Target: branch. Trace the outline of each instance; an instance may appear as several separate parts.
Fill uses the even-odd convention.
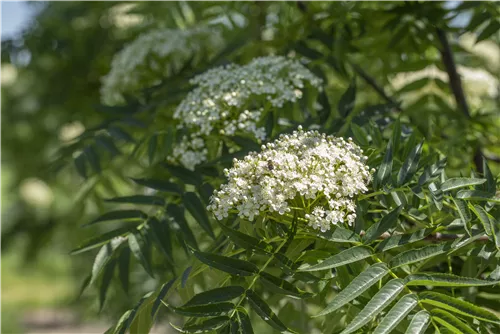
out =
[[[448,75],[450,87],[458,107],[460,108],[467,119],[471,118],[470,112],[463,88],[460,76],[458,73],[452,51],[445,31],[439,28],[437,28],[436,32],[442,47],[440,50],[442,61],[446,69]],[[483,173],[483,168],[482,163],[483,155],[479,146],[475,150],[473,158],[477,171]]]

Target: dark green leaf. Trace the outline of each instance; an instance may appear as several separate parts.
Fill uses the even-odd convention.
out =
[[[272,246],[268,244],[264,241],[230,228],[222,223],[220,223],[221,228],[224,233],[229,236],[230,240],[240,247],[247,249],[251,249],[265,253],[270,253],[272,250]]]
[[[178,331],[182,333],[205,333],[214,331],[222,328],[228,324],[230,320],[228,316],[219,316],[204,321],[198,324],[188,325],[181,328],[170,323],[170,325]]]
[[[154,318],[163,300],[170,289],[176,280],[175,278],[167,282],[168,283],[163,284],[153,304],[151,311],[151,317]]]
[[[430,83],[432,79],[428,77],[423,77],[425,78],[418,79],[412,82],[407,84],[401,88],[399,89],[397,93],[400,94],[408,92],[413,92],[422,88],[426,86]]]
[[[218,316],[225,313],[229,312],[233,310],[235,306],[233,303],[226,302],[209,304],[205,305],[199,305],[183,307],[175,307],[166,303],[162,301],[165,305],[175,313],[180,314],[186,316],[195,317],[199,317]]]
[[[108,262],[110,261],[113,255],[114,249],[110,242],[101,248],[97,254],[94,260],[94,262],[92,268],[92,272],[90,284],[92,284],[96,281],[99,276],[99,275]]]
[[[75,167],[77,171],[80,175],[81,177],[85,178],[87,177],[87,173],[85,156],[83,153],[76,157],[74,161]]]
[[[495,314],[483,308],[477,306],[471,303],[437,292],[426,291],[419,294],[419,300],[424,303],[428,304],[456,313],[460,314],[464,316],[471,317],[481,320],[498,324],[500,324],[499,318]]]
[[[111,199],[105,199],[106,202],[119,203],[126,203],[142,205],[151,205],[164,206],[166,201],[162,198],[158,196],[144,195],[134,195],[132,196],[128,196],[109,198]]]
[[[128,227],[128,226],[113,230],[92,238],[88,239],[84,242],[77,248],[71,251],[71,255],[82,253],[107,243],[114,238],[119,236],[123,236],[129,233],[135,229],[135,227]]]
[[[487,179],[469,178],[452,178],[447,180],[441,185],[441,189],[443,192],[450,191],[456,189],[485,183]]]
[[[184,183],[193,185],[198,186],[202,184],[202,178],[200,174],[182,167],[168,164],[163,164],[163,165],[170,173],[173,176],[179,179]]]
[[[485,158],[483,156],[482,167],[484,172],[484,176],[486,179],[486,192],[494,194],[496,191],[496,187],[495,180],[489,167]]]
[[[85,156],[86,156],[89,163],[96,173],[100,173],[101,171],[100,159],[97,153],[92,145],[87,147],[84,150]]]
[[[426,168],[420,177],[418,183],[421,187],[423,185],[430,180],[439,176],[444,168],[445,168],[447,162],[447,158],[443,158],[445,159],[440,160],[434,164]]]
[[[128,241],[130,249],[135,258],[139,261],[146,271],[151,277],[154,277],[151,267],[150,248],[145,237],[144,237],[140,231],[136,232],[128,236]]]
[[[338,110],[339,114],[342,118],[346,118],[352,111],[354,109],[356,94],[356,82],[355,77],[351,82],[348,88],[341,97],[338,104]]]
[[[243,334],[254,334],[251,322],[247,312],[244,307],[239,307],[236,314],[238,319],[240,333]]]
[[[202,252],[197,251],[193,249],[194,255],[202,262],[209,266],[234,275],[239,276],[252,276],[259,272],[259,268],[252,263],[245,261],[241,260],[220,255]]]
[[[367,244],[377,239],[381,235],[385,232],[392,228],[396,225],[399,215],[403,207],[399,206],[387,214],[382,217],[382,219],[373,225],[367,230],[366,234],[363,239],[363,243]]]
[[[311,265],[305,264],[298,269],[301,271],[315,271],[329,269],[338,267],[347,264],[359,261],[372,256],[373,254],[371,248],[364,246],[356,246],[343,251],[328,258],[315,265]]]
[[[393,235],[379,243],[376,247],[376,252],[384,252],[390,249],[406,245],[424,239],[428,235],[433,232],[434,229],[422,229],[410,234],[399,234]]]
[[[353,320],[349,323],[342,333],[343,334],[353,333],[368,323],[375,316],[384,310],[384,308],[390,304],[399,294],[404,288],[404,284],[403,280],[399,279],[393,279],[384,285],[374,296],[366,305],[359,314],[355,316]]]
[[[398,151],[399,153],[399,149],[401,138],[401,122],[399,117],[393,124],[392,135],[390,142],[392,143],[392,147],[393,155],[397,155]]]
[[[247,299],[250,305],[259,316],[267,323],[272,327],[281,332],[285,332],[289,330],[281,321],[277,316],[271,309],[264,300],[263,300],[256,294],[252,290],[248,290],[246,294],[247,295]]]
[[[455,287],[485,286],[498,284],[500,281],[490,280],[484,280],[475,278],[467,277],[463,277],[450,274],[438,273],[417,273],[409,275],[405,278],[405,282],[407,286],[418,285],[432,286]]]
[[[95,138],[96,144],[102,147],[102,148],[106,150],[113,156],[121,154],[121,153],[111,138],[107,136],[104,135],[100,135]]]
[[[182,233],[187,244],[194,248],[198,248],[196,240],[191,229],[187,223],[184,216],[184,208],[173,204],[167,205],[167,212],[179,226]]]
[[[383,334],[392,333],[393,329],[408,315],[417,304],[418,302],[416,295],[412,294],[407,294],[400,299],[391,309],[376,328],[373,333],[376,334]]]
[[[295,297],[300,299],[307,298],[312,296],[312,294],[301,290],[296,287],[291,283],[287,281],[272,275],[265,272],[260,272],[259,277],[263,284],[271,291],[275,293],[282,294],[292,297]]]
[[[135,141],[132,136],[122,129],[118,127],[112,127],[108,128],[108,131],[111,136],[117,138],[117,139],[132,143],[135,143]]]
[[[100,308],[98,309],[102,310],[106,297],[106,296],[113,274],[116,263],[116,259],[111,259],[111,260],[107,262],[104,268],[100,287],[99,294],[99,300]]]
[[[242,295],[245,291],[244,287],[238,286],[227,286],[225,287],[217,288],[204,292],[200,293],[196,295],[187,302],[183,307],[198,305],[203,305],[229,301]]]
[[[495,195],[490,193],[478,190],[462,190],[457,193],[457,198],[460,199],[467,200],[486,201],[491,200],[494,196]]]
[[[152,238],[155,242],[157,246],[170,262],[173,262],[172,248],[172,244],[169,227],[167,226],[168,222],[164,220],[160,221],[154,217],[149,220],[149,225],[151,229],[152,233],[150,233]]]
[[[393,143],[389,142],[382,162],[377,171],[376,175],[374,179],[375,187],[377,189],[386,184],[390,177],[392,172],[393,156],[392,144]]]
[[[448,243],[440,243],[442,244],[431,245],[425,246],[421,248],[416,249],[412,249],[394,256],[389,263],[391,268],[393,268],[425,260],[444,253],[451,249],[451,245]]]
[[[148,146],[148,158],[150,166],[153,163],[155,156],[158,140],[157,135],[155,134],[150,137],[150,138]]]
[[[487,235],[492,236],[495,232],[495,228],[492,221],[489,216],[487,212],[480,206],[478,205],[474,205],[472,209],[472,210],[480,220]]]
[[[130,250],[128,247],[124,247],[121,251],[118,260],[118,265],[119,277],[121,285],[123,289],[126,293],[128,293],[129,285],[129,279],[130,257]]]
[[[457,334],[476,334],[478,333],[471,328],[465,323],[450,313],[440,309],[433,309],[432,312],[433,317],[433,321],[434,321],[442,325],[446,328]]]
[[[492,19],[489,24],[485,27],[477,37],[476,42],[477,43],[478,43],[489,38],[495,34],[500,28],[500,22],[494,19]]]
[[[414,147],[410,152],[398,174],[397,180],[397,185],[400,186],[406,183],[414,175],[417,170],[423,143],[420,143]]]
[[[211,237],[215,240],[215,236],[211,227],[210,222],[208,216],[206,212],[206,208],[196,194],[192,192],[186,192],[183,197],[183,202],[186,208],[191,214],[199,224],[209,235]]]
[[[136,183],[142,185],[149,188],[164,192],[172,193],[177,194],[182,194],[182,190],[177,184],[162,180],[152,179],[144,179],[130,178]]]
[[[355,278],[352,281],[347,287],[338,293],[325,309],[315,316],[322,316],[338,310],[338,309],[356,298],[385,276],[389,271],[386,265],[382,263],[378,263],[373,265],[364,271]]]
[[[363,129],[361,127],[354,123],[351,123],[351,130],[355,139],[359,144],[361,146],[367,146],[369,145],[369,141],[368,140],[367,135]]]

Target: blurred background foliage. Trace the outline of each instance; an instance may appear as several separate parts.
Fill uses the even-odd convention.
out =
[[[19,308],[51,304],[83,307],[85,316],[94,317],[99,310],[97,289],[90,289],[75,303],[79,288],[96,253],[87,253],[69,258],[69,251],[86,239],[97,234],[101,227],[83,229],[79,227],[112,207],[103,200],[140,189],[127,177],[153,175],[161,179],[171,176],[159,165],[167,154],[172,110],[190,89],[189,79],[208,68],[232,62],[245,65],[254,57],[273,54],[303,56],[310,60],[308,67],[325,80],[325,93],[320,100],[326,110],[323,120],[325,132],[334,133],[352,122],[362,125],[367,122],[386,123],[400,115],[405,124],[421,133],[431,147],[448,157],[448,175],[469,175],[471,168],[481,169],[480,159],[484,154],[495,176],[500,172],[500,33],[499,4],[494,2],[136,2],[37,2],[37,15],[22,35],[2,41],[2,134],[2,315],[18,314]],[[156,28],[185,28],[208,25],[220,28],[227,46],[219,55],[196,64],[188,64],[177,73],[130,97],[125,105],[107,106],[100,103],[101,78],[109,72],[113,56],[141,33]],[[132,271],[129,296],[113,285],[108,292],[108,306],[101,312],[114,319],[175,270],[167,266],[163,277],[149,278],[140,270]],[[349,88],[357,103],[348,116],[336,109],[340,99]],[[3,316],[6,331],[20,331],[15,317],[6,322]],[[40,297],[19,299],[25,293]],[[45,300],[39,291],[51,292]],[[182,246],[175,251],[182,257]]]

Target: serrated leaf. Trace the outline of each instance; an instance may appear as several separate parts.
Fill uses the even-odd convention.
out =
[[[428,188],[431,194],[431,195],[433,202],[434,203],[438,210],[442,210],[443,206],[443,202],[442,204],[443,198],[443,191],[436,185],[437,184],[433,182],[429,184]]]
[[[246,294],[248,302],[254,311],[267,323],[272,327],[281,332],[289,331],[286,325],[284,325],[274,312],[271,309],[264,300],[263,300],[256,294],[252,290],[248,290]]]
[[[441,188],[442,191],[445,192],[465,187],[482,184],[486,182],[486,179],[472,178],[451,178],[442,183]]]
[[[418,183],[421,187],[423,185],[430,180],[439,176],[444,169],[446,165],[447,161],[447,158],[444,158],[426,168],[420,177]]]
[[[376,334],[382,334],[391,333],[394,328],[411,312],[418,302],[417,296],[413,294],[409,294],[402,297],[391,309],[376,328],[373,333]]]
[[[242,260],[237,259],[215,254],[202,252],[197,251],[193,249],[194,255],[202,262],[209,266],[228,273],[238,276],[252,276],[259,272],[259,268],[252,263]]]
[[[130,257],[130,250],[128,247],[124,247],[121,251],[118,260],[118,273],[121,285],[123,289],[126,293],[128,293],[129,285],[129,279]]]
[[[471,328],[465,323],[450,313],[440,309],[434,309],[430,312],[432,312],[433,317],[432,317],[434,321],[440,324],[457,334],[476,334],[478,333]]]
[[[423,310],[415,314],[412,319],[405,333],[406,334],[424,334],[430,322],[430,315],[427,311]]]
[[[350,248],[321,261],[320,263],[313,265],[308,265],[306,264],[298,268],[301,271],[315,271],[329,269],[338,267],[347,264],[359,261],[372,256],[373,254],[371,248],[364,246],[357,246]]]
[[[392,172],[393,158],[393,152],[392,143],[393,142],[389,141],[383,160],[377,171],[374,181],[376,185],[375,188],[378,189],[389,181]]]
[[[390,249],[406,245],[424,239],[428,235],[434,231],[434,229],[422,229],[410,234],[401,234],[393,235],[384,240],[378,244],[375,248],[377,252],[384,252]]]
[[[490,193],[478,190],[462,190],[458,192],[456,197],[459,199],[466,200],[487,201],[491,201],[494,196],[495,195]]]
[[[383,218],[374,224],[367,230],[366,234],[363,239],[363,243],[367,244],[377,239],[381,235],[385,232],[392,228],[396,225],[399,215],[403,207],[399,206],[390,212],[382,217]]]
[[[425,260],[444,253],[451,249],[451,244],[447,243],[439,243],[441,244],[431,245],[425,246],[421,248],[408,250],[393,257],[389,263],[390,267],[394,268],[409,264],[414,263]]]
[[[114,238],[119,236],[123,236],[131,231],[135,230],[135,227],[129,227],[127,226],[110,231],[95,237],[90,238],[85,241],[78,247],[69,253],[73,255],[85,252],[95,248],[101,246],[106,243],[107,243]]]
[[[289,296],[301,299],[307,298],[312,296],[312,294],[301,290],[296,287],[291,283],[287,281],[262,271],[259,275],[259,278],[264,285],[272,292]]]
[[[495,229],[493,223],[488,214],[482,207],[478,205],[473,205],[472,210],[476,215],[479,219],[485,231],[488,236],[492,236],[495,232]]]
[[[384,285],[374,296],[359,313],[354,318],[348,325],[341,334],[347,334],[352,333],[356,331],[368,323],[375,316],[384,310],[384,308],[390,304],[399,294],[404,288],[404,284],[403,280],[399,279],[393,279]]]
[[[91,222],[83,226],[87,226],[106,221],[125,220],[142,220],[148,217],[146,214],[140,210],[132,209],[134,210],[123,210],[111,211],[104,214],[95,219]]]
[[[500,324],[500,319],[493,313],[477,306],[471,303],[437,292],[426,291],[419,294],[419,300],[424,303],[430,304],[437,307],[456,313],[469,317],[472,317],[481,320],[498,324]]]
[[[328,304],[326,308],[314,317],[325,315],[335,311],[356,298],[385,276],[389,271],[386,265],[382,263],[378,263],[371,266],[356,277],[352,281],[348,286],[337,294],[332,301]]]
[[[272,250],[272,245],[268,244],[264,241],[256,238],[249,235],[230,228],[222,223],[220,223],[221,228],[224,234],[226,234],[230,239],[232,241],[237,245],[245,249],[249,249],[259,251],[266,254],[270,253]]]
[[[163,284],[153,304],[151,311],[151,317],[155,317],[156,314],[158,310],[162,303],[162,301],[176,280],[176,278],[174,278],[167,282],[168,283]]]
[[[143,235],[138,231],[128,236],[128,241],[130,249],[135,258],[139,261],[146,271],[152,278],[154,275],[151,268],[150,249],[148,245],[147,241]]]
[[[397,180],[397,185],[400,186],[407,182],[414,175],[417,170],[423,144],[422,141],[412,149],[409,154],[398,173]]]
[[[211,238],[215,239],[215,236],[211,227],[210,222],[208,216],[206,212],[206,208],[196,194],[192,192],[186,192],[183,197],[183,202],[186,208],[199,224],[208,234]]]
[[[354,109],[356,94],[356,81],[354,77],[348,88],[343,94],[340,99],[338,103],[338,110],[339,114],[342,118],[346,118],[352,111]]]
[[[198,294],[193,297],[187,302],[182,306],[184,307],[198,305],[203,305],[229,301],[242,295],[245,291],[244,287],[238,286],[227,286],[225,287],[217,288],[204,292]]]
[[[164,206],[166,201],[162,198],[158,196],[146,195],[134,195],[132,196],[127,196],[117,197],[106,199],[105,198],[105,202],[118,203],[125,203],[141,205],[149,205]]]
[[[168,164],[163,164],[163,165],[170,173],[173,176],[179,179],[184,183],[193,185],[198,186],[202,184],[202,177],[200,174],[182,167]]]
[[[201,317],[218,316],[225,313],[229,312],[233,310],[235,306],[233,303],[226,302],[216,303],[205,305],[198,305],[183,307],[175,307],[166,303],[166,302],[162,301],[163,305],[164,304],[175,313],[191,317]]]
[[[230,318],[226,316],[219,316],[204,321],[198,324],[189,325],[181,328],[170,323],[170,325],[178,331],[182,333],[203,333],[212,332],[222,328],[228,324],[230,320]]]
[[[494,285],[500,283],[500,281],[490,280],[484,280],[475,278],[458,276],[450,274],[438,273],[417,273],[409,275],[405,278],[405,282],[407,286],[412,286],[421,285],[432,286],[455,287],[485,286]]]
[[[170,182],[162,180],[155,179],[135,178],[131,178],[131,180],[138,184],[155,190],[176,194],[182,194],[182,190],[177,184]]]
[[[311,234],[316,237],[330,241],[340,243],[356,243],[360,242],[360,236],[353,231],[338,226],[325,232]]]
[[[470,228],[471,215],[468,207],[466,202],[465,201],[460,199],[452,198],[452,200],[454,203],[458,211],[461,220],[465,229],[470,236],[471,234],[471,226]]]

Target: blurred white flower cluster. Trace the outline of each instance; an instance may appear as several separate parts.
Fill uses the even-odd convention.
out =
[[[180,121],[178,127],[189,130],[189,134],[183,137],[180,144],[174,151],[173,158],[179,161],[187,168],[192,169],[207,158],[207,150],[204,144],[209,135],[224,135],[228,136],[239,135],[250,136],[260,141],[266,138],[265,128],[259,125],[263,115],[272,108],[282,108],[286,102],[295,102],[301,98],[305,89],[311,88],[317,91],[321,90],[322,81],[298,61],[279,56],[258,57],[245,66],[231,65],[212,69],[192,79],[191,83],[198,86],[189,93],[176,109],[174,117]]]
[[[314,229],[319,229],[324,232],[330,229],[331,225],[345,223],[352,225],[356,218],[355,207],[355,199],[358,194],[368,191],[367,186],[371,179],[371,174],[361,149],[351,141],[321,134],[317,131],[304,132],[301,127],[290,135],[282,135],[274,142],[262,146],[262,152],[258,153],[252,152],[242,160],[235,160],[232,169],[224,170],[229,182],[221,186],[220,190],[215,192],[207,209],[213,212],[219,221],[231,213],[235,213],[252,221],[256,216],[277,214],[288,215],[293,210],[302,215]]]
[[[154,85],[182,68],[187,61],[193,61],[212,57],[223,47],[224,41],[219,31],[209,28],[200,27],[188,30],[158,29],[146,32],[130,43],[114,56],[109,74],[102,78],[101,98],[103,103],[113,105],[124,103],[124,94],[134,93],[140,89]]]

